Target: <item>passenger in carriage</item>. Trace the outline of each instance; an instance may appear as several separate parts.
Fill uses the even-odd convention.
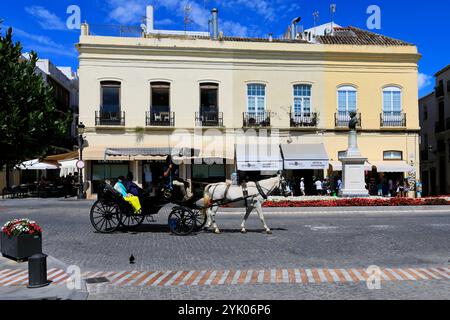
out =
[[[124,200],[131,204],[133,208],[135,213],[137,214],[141,212],[141,206],[140,201],[138,197],[130,193],[128,193],[127,189],[124,184],[125,180],[125,177],[119,175],[117,183],[114,185],[114,189],[120,193],[123,196]]]
[[[166,185],[175,186],[177,186],[180,191],[181,191],[183,198],[184,202],[192,198],[194,196],[193,195],[188,187],[187,189],[183,180],[179,178],[179,174],[172,160],[172,159],[171,155],[168,155],[166,159],[166,163],[163,169],[163,176],[167,179],[166,181]]]
[[[133,176],[132,172],[128,172],[126,181],[125,181],[124,185],[128,193],[129,193],[135,196],[140,196],[141,192],[141,190],[133,181]]]

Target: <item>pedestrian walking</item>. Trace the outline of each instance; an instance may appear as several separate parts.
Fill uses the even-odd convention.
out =
[[[300,181],[300,190],[301,196],[306,196],[305,189],[305,185],[303,176]]]
[[[317,194],[317,195],[321,196],[323,195],[323,191],[322,182],[319,178],[317,181],[316,179],[315,186]]]

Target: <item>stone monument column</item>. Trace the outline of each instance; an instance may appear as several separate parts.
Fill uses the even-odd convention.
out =
[[[340,160],[342,163],[342,178],[343,186],[339,193],[339,196],[352,198],[367,197],[369,196],[369,192],[365,187],[365,171],[364,166],[367,158],[363,157],[358,147],[357,140],[357,133],[356,128],[358,123],[357,114],[354,112],[350,113],[351,118],[349,125],[350,130],[348,140],[348,148],[344,156]]]

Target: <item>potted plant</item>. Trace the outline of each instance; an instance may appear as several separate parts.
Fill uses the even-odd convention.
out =
[[[42,229],[36,222],[28,219],[14,219],[16,220],[9,221],[1,228],[1,251],[3,256],[19,261],[23,261],[35,254],[42,252]]]

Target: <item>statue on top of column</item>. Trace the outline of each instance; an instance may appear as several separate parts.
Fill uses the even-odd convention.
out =
[[[357,113],[353,111],[349,113],[350,117],[351,118],[349,122],[349,126],[350,130],[356,131],[356,129],[359,123],[359,118],[358,120]]]

